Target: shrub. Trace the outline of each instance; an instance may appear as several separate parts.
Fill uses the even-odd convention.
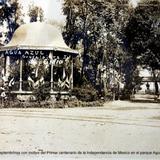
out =
[[[121,96],[120,99],[123,100],[130,100],[131,96],[131,94],[132,94],[130,90],[125,89],[121,92]]]
[[[78,100],[73,100],[71,101],[67,101],[67,104],[69,108],[80,107],[80,104]]]
[[[50,98],[50,94],[49,90],[50,92],[50,87],[47,87],[49,86],[45,84],[41,84],[40,86],[35,89],[34,90],[33,92],[38,103],[40,104],[41,102],[46,100]]]
[[[64,103],[65,102],[61,100],[59,101],[55,101],[54,104],[54,108],[64,108],[65,107]]]
[[[27,101],[23,102],[19,101],[11,101],[9,102],[8,100],[8,105],[3,105],[0,107],[5,108],[63,108],[67,107],[71,108],[80,107],[102,107],[104,102],[105,101],[94,101],[90,102],[74,100],[68,101],[61,100],[59,101],[43,101],[39,104],[38,102],[31,102]]]
[[[98,99],[98,92],[90,85],[86,85],[88,86],[77,87],[73,89],[72,94],[76,96],[78,99],[78,100],[90,102],[88,101],[94,101]]]

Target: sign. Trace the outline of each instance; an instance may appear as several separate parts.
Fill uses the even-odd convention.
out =
[[[25,59],[29,59],[38,57],[39,58],[44,58],[48,57],[49,51],[35,50],[9,50],[5,51],[4,55],[7,56],[16,56],[21,57]]]

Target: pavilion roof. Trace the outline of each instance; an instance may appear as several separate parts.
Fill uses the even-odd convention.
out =
[[[10,42],[6,45],[2,47],[0,47],[0,51],[12,50],[17,49],[36,50],[50,50],[64,52],[75,54],[78,54],[78,51],[74,50],[70,48],[66,45],[62,36],[61,30],[57,27],[50,24],[48,24],[40,22],[32,22],[34,23],[25,24],[20,26],[15,32]]]

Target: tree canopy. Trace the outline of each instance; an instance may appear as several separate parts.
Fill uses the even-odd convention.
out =
[[[35,4],[31,4],[29,7],[28,15],[30,18],[30,22],[34,22],[39,21],[41,22],[44,21],[44,12],[42,8],[34,5]]]
[[[22,7],[19,3],[18,0],[3,0],[2,2],[1,0],[0,7],[0,25],[2,26],[6,23],[7,28],[8,32],[6,32],[6,37],[5,42],[3,42],[4,44],[9,42],[12,37],[12,36],[14,32],[17,28],[19,25],[23,23],[22,15],[23,15],[21,11]],[[2,32],[1,33],[2,35]]]
[[[121,4],[126,4],[129,2],[123,0],[119,1],[94,0],[90,1],[86,0],[85,1],[69,0],[65,0],[64,2],[64,6],[63,10],[65,15],[66,15],[66,23],[64,35],[67,44],[71,46],[72,48],[76,48],[77,44],[82,43],[83,49],[84,60],[85,62],[86,55],[90,53],[90,56],[98,57],[98,53],[102,51],[104,52],[108,51],[108,54],[115,53],[115,50],[119,47],[118,44],[122,44],[123,42],[123,35],[122,33],[126,23],[128,16],[128,7],[121,6]],[[102,57],[104,56],[99,56]]]
[[[66,25],[64,31],[64,38],[67,44],[72,48],[77,48],[77,46],[81,45],[81,56],[82,61],[81,74],[81,79],[84,75],[94,84],[92,85],[100,84],[102,89],[108,86],[104,87],[106,83],[115,83],[113,77],[117,75],[111,76],[117,72],[121,72],[120,69],[122,61],[124,57],[124,29],[127,23],[127,20],[129,16],[130,9],[128,5],[128,1],[124,0],[91,0],[93,1],[87,0],[65,0],[64,3],[63,11],[66,16]],[[103,71],[105,68],[107,76],[103,82],[101,73],[97,70]],[[118,70],[114,73],[113,70]],[[107,85],[110,87],[110,84]]]
[[[126,45],[129,52],[134,62],[134,69],[132,68],[133,72],[138,64],[144,67],[149,67],[152,71],[153,76],[155,83],[155,93],[158,94],[158,85],[157,78],[158,78],[156,73],[160,68],[160,1],[158,0],[150,0],[146,1],[142,1],[139,5],[133,12],[130,17],[128,24],[126,28],[126,37],[127,41]]]
[[[129,52],[137,59],[138,63],[142,65],[151,67],[153,69],[160,69],[160,19],[160,2],[157,0],[153,0],[155,1],[149,1],[141,3],[134,11],[131,16],[129,20],[129,22],[126,29],[126,34]]]

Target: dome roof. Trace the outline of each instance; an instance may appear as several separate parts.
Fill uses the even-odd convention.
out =
[[[20,26],[15,32],[10,42],[4,47],[3,46],[3,50],[5,49],[14,48],[16,47],[20,49],[33,49],[52,50],[56,50],[65,52],[78,53],[78,52],[69,48],[65,43],[62,36],[61,30],[57,27],[53,26],[54,25],[38,22],[32,22],[34,23],[25,24]]]

